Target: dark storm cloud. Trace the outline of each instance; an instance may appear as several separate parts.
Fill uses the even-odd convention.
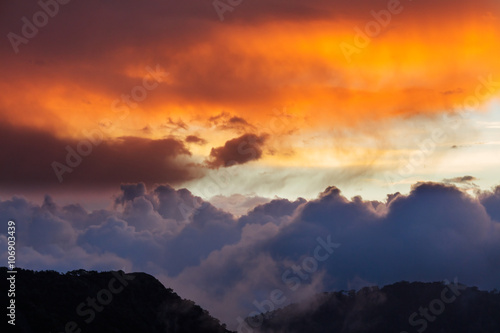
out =
[[[228,141],[222,147],[212,148],[210,155],[206,163],[210,168],[229,167],[233,165],[246,163],[251,161],[260,159],[263,152],[263,146],[266,140],[267,136],[265,135],[258,136],[254,134],[246,134]]]
[[[67,184],[82,186],[93,185],[112,185],[116,186],[122,182],[132,182],[159,183],[164,182],[177,183],[200,176],[200,170],[186,166],[187,162],[180,162],[178,158],[189,158],[190,152],[181,141],[170,139],[153,140],[134,137],[124,137],[112,140],[101,140],[102,136],[95,134],[87,140],[81,140],[59,139],[48,133],[32,129],[1,126],[0,131],[0,148],[2,152],[0,168],[0,184],[5,186],[42,185],[59,185],[62,179],[62,185]]]

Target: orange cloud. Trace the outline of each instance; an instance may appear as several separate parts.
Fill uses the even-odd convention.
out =
[[[269,124],[276,116],[271,110],[292,105],[288,110],[291,121],[281,132],[295,130],[298,119],[311,130],[355,125],[361,122],[397,117],[448,112],[475,93],[480,77],[500,79],[500,66],[497,61],[500,20],[495,15],[499,6],[496,2],[483,0],[473,4],[466,1],[400,3],[404,10],[392,16],[390,23],[348,59],[340,46],[344,42],[355,46],[356,26],[362,29],[375,18],[369,12],[387,9],[388,1],[361,1],[356,5],[333,1],[320,1],[310,5],[291,0],[284,11],[277,11],[278,2],[260,1],[240,8],[230,15],[235,18],[221,25],[211,6],[183,4],[175,8],[168,4],[144,2],[141,6],[127,2],[120,5],[69,4],[17,54],[5,50],[0,53],[2,63],[10,63],[0,81],[0,119],[13,125],[33,127],[50,131],[61,137],[82,137],[82,130],[101,126],[104,119],[114,127],[106,133],[112,137],[127,135],[160,138],[169,133],[169,119],[181,119],[190,126],[183,135],[195,130],[215,144],[221,144],[232,135],[225,132],[206,134],[213,130],[207,123],[208,118],[224,112],[246,120],[250,124]],[[147,72],[145,68],[158,64],[170,75],[124,116],[113,108],[112,103],[141,83]],[[2,32],[19,31],[22,23],[18,18],[40,9],[11,4],[5,9],[12,14],[1,24]],[[122,25],[122,17],[131,11],[137,16],[132,28]],[[91,26],[82,17],[82,12],[104,20]],[[480,102],[485,102],[499,94],[495,91]]]

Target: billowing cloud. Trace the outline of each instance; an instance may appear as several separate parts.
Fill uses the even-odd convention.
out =
[[[234,165],[241,164],[260,159],[262,156],[263,150],[263,146],[267,138],[267,135],[246,134],[236,138],[232,139],[226,142],[223,147],[212,148],[207,164],[210,168],[229,167]]]
[[[480,194],[480,199],[481,203],[485,208],[488,213],[491,217],[493,219],[498,222],[500,222],[500,186],[498,186],[491,192],[487,192]]]
[[[119,203],[123,204],[127,201],[131,201],[137,197],[144,196],[146,193],[146,188],[144,183],[138,183],[136,184],[123,184],[120,186],[122,193],[116,200],[117,205]]]
[[[345,289],[366,281],[381,285],[401,280],[438,281],[458,277],[460,282],[485,288],[498,288],[500,277],[500,224],[498,220],[498,190],[483,193],[479,198],[473,198],[457,187],[438,183],[418,183],[408,195],[392,194],[386,202],[368,201],[358,197],[347,200],[335,186],[329,187],[314,200],[298,200],[277,199],[255,206],[246,214],[238,218],[193,195],[186,189],[176,190],[164,184],[149,190],[142,184],[124,184],[115,209],[88,211],[77,204],[60,206],[48,196],[38,205],[18,197],[0,201],[0,220],[16,220],[19,237],[18,260],[20,266],[33,269],[121,269],[149,272],[159,277],[162,282],[186,297],[194,299],[233,327],[237,326],[237,319],[259,309],[256,303],[266,307],[273,291],[278,289],[288,302],[322,291]],[[0,245],[6,243],[6,231],[1,231]],[[2,250],[2,258],[6,259],[6,251]]]

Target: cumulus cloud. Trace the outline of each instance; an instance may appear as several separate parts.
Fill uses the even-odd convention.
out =
[[[240,223],[245,224],[250,224],[254,223],[263,224],[270,222],[280,225],[282,221],[283,222],[289,219],[300,205],[307,201],[304,199],[300,198],[294,201],[291,201],[287,199],[277,199],[273,200],[268,203],[262,204],[257,206],[251,210],[245,215],[240,218]]]
[[[151,273],[185,297],[194,299],[233,327],[237,326],[237,317],[245,317],[260,308],[255,304],[267,304],[273,291],[280,290],[288,303],[321,291],[346,289],[367,284],[381,285],[401,280],[438,281],[458,277],[461,282],[485,288],[498,288],[500,279],[500,226],[499,219],[500,187],[473,197],[454,185],[438,183],[417,183],[408,195],[390,194],[386,202],[368,201],[358,197],[347,199],[337,187],[329,186],[314,200],[275,199],[255,206],[239,218],[195,196],[186,189],[176,189],[167,185],[157,185],[149,190],[143,183],[122,185],[121,194],[116,197],[114,209],[88,211],[78,204],[60,206],[47,195],[40,205],[19,197],[0,201],[0,220],[16,220],[18,237],[19,265],[33,269],[124,269]],[[5,227],[0,235],[0,245],[6,243]],[[6,259],[6,246],[2,246],[1,258]]]
[[[263,146],[267,138],[267,135],[246,134],[228,141],[222,147],[212,148],[210,155],[206,163],[211,168],[229,167],[238,164],[244,164],[248,162],[260,159],[262,156],[263,150]]]

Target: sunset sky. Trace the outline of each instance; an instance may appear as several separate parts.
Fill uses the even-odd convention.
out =
[[[6,36],[0,55],[2,62],[0,116],[5,137],[15,132],[18,140],[3,140],[11,152],[1,183],[26,188],[54,187],[56,191],[77,185],[100,185],[142,181],[192,187],[203,197],[238,193],[293,198],[300,196],[312,197],[332,183],[351,193],[379,199],[392,190],[408,191],[412,182],[472,175],[484,189],[499,183],[495,171],[500,165],[498,154],[500,120],[499,6],[497,1],[439,1],[362,1],[340,2],[260,1],[242,4],[223,13],[221,22],[213,3],[201,3],[92,1],[83,3],[74,1],[49,8],[55,15],[45,21],[35,14],[43,7],[24,1],[1,4],[1,28]],[[231,184],[214,190],[202,190],[210,175],[216,178],[224,164],[208,166],[211,150],[246,134],[252,134],[263,139],[243,146],[242,163],[231,167]],[[87,131],[103,139],[72,173],[58,169],[64,181],[60,184],[52,161],[65,164],[66,146],[84,140]],[[407,164],[412,155],[419,162],[419,144],[432,137],[433,130],[443,131],[441,138],[410,175],[391,176]],[[140,151],[140,166],[112,175],[103,169],[101,154],[109,157],[108,169],[117,169],[119,161],[131,159]],[[31,39],[22,34],[33,31],[24,26],[23,16],[33,23],[33,15],[40,21],[38,31]],[[457,112],[466,109],[470,117],[451,127]]]
[[[389,195],[399,192],[409,201],[439,187],[445,194],[457,191],[463,200],[487,207],[483,198],[500,198],[500,175],[500,3],[496,0],[415,0],[289,1],[265,0],[220,1],[44,0],[40,3],[33,1],[1,1],[0,6],[0,30],[3,36],[0,45],[0,204],[2,217],[31,216],[54,200],[60,209],[74,204],[89,214],[106,211],[98,225],[133,226],[133,219],[109,222],[109,215],[127,213],[127,184],[137,184],[140,193],[131,197],[162,198],[156,187],[167,184],[177,191],[183,188],[227,214],[224,219],[239,218],[258,205],[282,199],[291,204],[290,213],[306,200],[322,202],[331,185],[342,190],[342,202],[382,202],[389,207]],[[48,251],[30,257],[37,246],[26,244],[27,265],[65,269],[78,265],[116,268],[122,264],[130,269],[151,271],[162,276],[162,280],[182,288],[176,278],[203,267],[222,246],[208,247],[198,267],[163,269],[161,263],[135,265],[121,250],[103,249],[99,257],[88,255],[95,244],[74,251],[75,261],[55,255],[35,265]],[[10,213],[9,204],[18,207],[15,200],[23,200],[32,213]],[[488,212],[492,230],[500,234],[498,219]],[[219,308],[200,296],[197,300],[223,314]],[[81,246],[83,234],[76,232],[70,239]],[[279,235],[278,227],[267,226],[269,235]],[[138,234],[147,230],[134,225]],[[376,211],[383,215],[388,207]],[[66,228],[62,235],[73,234]],[[153,204],[156,214],[162,210]]]

